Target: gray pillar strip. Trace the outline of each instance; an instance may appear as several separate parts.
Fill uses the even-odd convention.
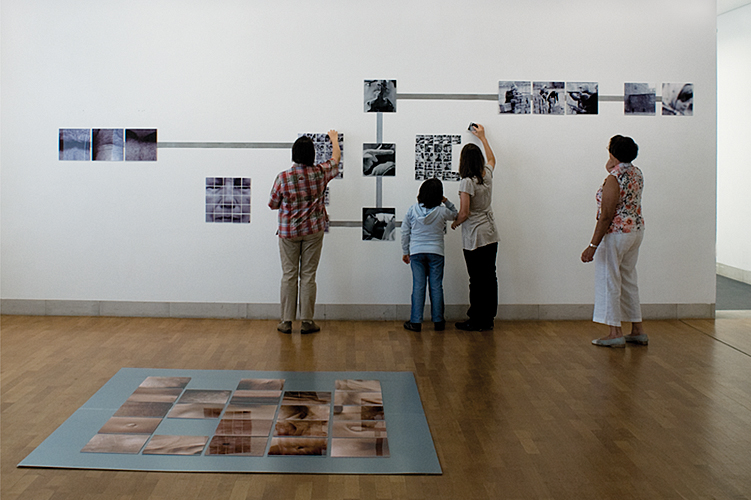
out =
[[[382,177],[378,176],[376,179],[376,208],[382,208],[383,188]],[[376,133],[377,139],[377,143],[383,143],[383,113],[378,111],[377,116],[377,128]]]
[[[195,148],[206,149],[290,149],[294,143],[283,143],[239,142],[158,142],[158,148],[185,149],[191,149]]]

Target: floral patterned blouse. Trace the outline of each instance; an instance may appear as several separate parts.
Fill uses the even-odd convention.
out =
[[[642,215],[641,198],[643,187],[643,179],[641,170],[637,167],[630,163],[620,163],[608,173],[615,177],[620,187],[620,194],[614,218],[607,233],[629,233],[633,231],[639,231],[644,229],[644,221]],[[600,218],[603,186],[597,192],[596,197],[598,208],[597,218]]]

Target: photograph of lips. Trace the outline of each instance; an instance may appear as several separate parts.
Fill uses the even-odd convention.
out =
[[[206,177],[206,222],[231,223],[250,223],[251,178],[233,177]]]

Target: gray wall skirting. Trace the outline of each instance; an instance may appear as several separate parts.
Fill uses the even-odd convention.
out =
[[[745,270],[724,264],[718,263],[716,265],[716,270],[717,274],[731,279],[749,284],[751,284],[751,270]]]
[[[11,315],[68,316],[160,317],[191,318],[255,319],[279,319],[279,304],[159,302],[94,301],[2,299],[0,303],[0,313]],[[540,305],[499,305],[497,320],[589,320],[592,316],[593,306],[589,304],[544,304]],[[410,305],[392,305],[316,304],[316,320],[370,320],[401,321],[409,319]],[[715,318],[715,304],[642,304],[644,320],[680,319],[685,318]],[[467,305],[446,305],[446,318],[451,321],[465,319]],[[426,306],[425,318],[429,321],[430,313]]]

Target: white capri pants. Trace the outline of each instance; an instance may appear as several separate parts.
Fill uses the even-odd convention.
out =
[[[620,327],[622,321],[631,322],[641,322],[642,318],[639,298],[636,267],[640,245],[643,238],[643,231],[634,231],[630,233],[608,233],[602,240],[595,254],[595,302],[593,318],[594,322]]]

